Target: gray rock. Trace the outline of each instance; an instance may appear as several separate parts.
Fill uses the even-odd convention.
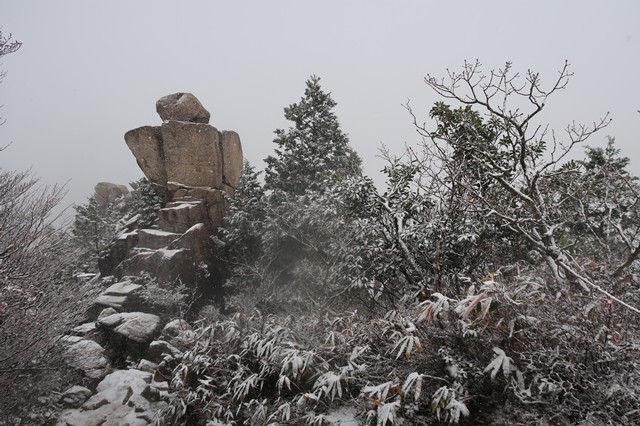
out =
[[[150,344],[146,354],[146,358],[151,361],[157,363],[161,362],[168,356],[174,359],[181,359],[183,355],[181,351],[169,343],[165,341],[154,341],[150,343]]]
[[[209,237],[210,233],[206,226],[202,223],[198,223],[190,228],[179,238],[174,241],[168,248],[171,249],[188,249],[192,251],[193,260],[197,263],[211,259],[216,255],[217,248],[213,242]]]
[[[142,288],[142,286],[125,280],[112,285],[101,293],[94,301],[95,308],[91,309],[94,312],[102,309],[106,306],[114,309],[118,311],[127,310],[132,310],[140,307],[140,303],[139,292]]]
[[[100,209],[105,210],[107,209],[108,205],[112,204],[119,198],[125,195],[129,192],[126,186],[107,182],[99,182],[95,186],[94,190],[95,194],[94,195],[96,203]]]
[[[202,201],[192,201],[188,202],[173,202],[168,204],[167,207],[160,209],[158,213],[158,226],[165,231],[175,233],[184,233],[195,224],[202,223],[207,221],[208,215],[205,205]]]
[[[105,376],[110,370],[110,364],[101,345],[94,341],[90,340],[80,340],[70,345],[65,348],[67,360],[70,365],[83,371],[87,377],[94,378],[100,378]]]
[[[122,310],[123,306],[127,300],[127,296],[105,295],[100,294],[93,303],[99,307],[96,309],[102,309],[106,307],[109,307],[116,310]]]
[[[130,313],[122,313],[114,314],[99,320],[98,323],[113,333],[134,343],[144,344],[152,340],[161,328],[160,317],[152,314],[140,312],[132,312]]]
[[[138,246],[142,248],[157,249],[168,247],[171,243],[180,237],[182,235],[180,233],[176,233],[164,231],[156,229],[141,229],[138,233],[139,237]]]
[[[191,250],[185,249],[177,249],[175,250],[165,249],[140,251],[123,262],[118,268],[118,273],[122,275],[139,275],[143,272],[150,272],[159,282],[168,284],[173,283],[180,279],[186,284],[195,282],[195,272],[193,256]]]
[[[170,121],[162,124],[162,138],[165,158],[164,159],[167,180],[190,186],[196,186],[220,188],[222,184],[222,159],[220,145],[220,135],[217,129],[207,124],[188,123],[179,121]]]
[[[137,365],[137,369],[142,371],[151,373],[153,374],[158,368],[158,364],[155,363],[146,359],[141,359]]]
[[[210,114],[193,94],[189,93],[176,93],[162,97],[156,102],[156,110],[160,117],[164,121],[173,120],[200,123],[209,123]]]
[[[168,190],[172,197],[173,202],[166,207],[177,206],[181,203],[199,201],[203,202],[205,210],[205,217],[208,217],[208,221],[205,219],[201,220],[211,229],[220,228],[223,224],[223,217],[228,205],[222,190],[206,187],[193,187],[180,184],[173,182],[168,182]],[[189,224],[193,225],[194,222],[192,218]]]
[[[137,370],[118,370],[105,377],[97,386],[96,393],[83,404],[81,410],[75,409],[64,411],[59,418],[58,425],[116,426],[123,425],[147,425],[151,423],[157,410],[158,405],[144,398],[142,394],[151,381],[151,374]]]
[[[191,333],[192,329],[188,322],[184,320],[180,319],[176,319],[167,323],[162,330],[161,334],[166,340],[170,341],[175,338],[186,333]]]
[[[92,394],[90,390],[84,387],[80,386],[73,386],[62,393],[60,397],[60,401],[65,405],[72,408],[77,408],[81,406]]]
[[[221,137],[221,144],[223,163],[223,182],[233,190],[237,188],[239,184],[239,180],[241,176],[244,162],[243,152],[239,136],[235,131],[223,131]],[[232,191],[229,195],[233,195]]]
[[[108,419],[106,414],[98,413],[91,411],[82,411],[74,409],[63,411],[61,414],[58,421],[57,426],[105,426]]]
[[[114,309],[109,307],[110,308],[106,308],[101,311],[97,319],[100,320],[106,317],[117,313],[118,312]]]
[[[103,295],[120,295],[129,296],[138,290],[142,288],[142,286],[134,283],[130,281],[122,281],[112,285],[102,292]]]
[[[76,335],[80,336],[84,336],[89,333],[95,330],[96,326],[95,322],[87,322],[89,323],[85,323],[73,328],[71,332]]]
[[[164,152],[161,129],[159,126],[144,126],[128,131],[124,137],[127,145],[136,159],[137,163],[149,181],[160,188],[166,187],[167,177],[164,162]]]

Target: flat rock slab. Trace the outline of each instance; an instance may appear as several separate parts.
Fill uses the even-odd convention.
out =
[[[114,333],[135,343],[143,344],[151,341],[155,335],[160,329],[161,325],[161,319],[156,315],[139,312],[130,312],[126,313],[118,313],[103,318],[98,321],[100,325],[108,329]]]
[[[96,323],[94,322],[88,322],[73,328],[72,331],[73,334],[79,336],[83,336],[95,330],[96,328]]]
[[[142,288],[142,286],[138,284],[133,283],[129,281],[121,281],[123,282],[116,283],[112,285],[100,294],[107,295],[123,295],[127,296],[138,290]]]
[[[183,202],[169,203],[167,207],[163,208],[158,211],[158,224],[162,230],[174,233],[184,233],[195,224],[207,221],[208,215],[204,204],[201,200],[194,202]]]
[[[94,426],[146,425],[151,424],[159,405],[143,396],[151,381],[152,375],[148,372],[133,369],[129,370],[118,370],[105,377],[98,385],[96,389],[96,394],[92,396],[83,404],[81,409],[73,409],[62,411],[57,424],[61,426]]]
[[[139,308],[140,302],[139,298],[137,294],[142,287],[141,285],[133,283],[129,281],[122,281],[112,285],[102,292],[94,301],[94,305],[90,310],[90,317],[95,318],[98,312],[102,311],[105,307],[109,307],[118,311],[129,310],[133,310]]]
[[[119,266],[118,271],[121,276],[128,275],[130,276],[139,275],[145,272],[151,273],[159,282],[170,284],[175,283],[179,278],[185,285],[189,285],[195,282],[195,265],[192,251],[188,249],[161,249],[157,250],[150,250],[137,253],[126,260]]]
[[[182,234],[154,229],[140,229],[138,235],[138,247],[144,248],[155,249],[165,248],[182,235]]]

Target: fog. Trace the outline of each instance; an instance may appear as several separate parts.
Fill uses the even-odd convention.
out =
[[[338,103],[336,111],[345,132],[364,161],[364,171],[380,183],[383,161],[376,156],[382,143],[398,154],[405,143],[412,145],[420,141],[402,104],[410,100],[415,111],[427,120],[427,112],[437,98],[422,81],[426,74],[445,75],[447,69],[459,69],[465,60],[480,60],[487,71],[512,60],[515,69],[525,72],[530,68],[540,72],[544,82],[551,83],[567,59],[575,75],[566,90],[550,100],[544,119],[559,129],[572,121],[591,123],[609,111],[614,122],[589,142],[593,145],[604,144],[607,134],[615,137],[624,154],[632,158],[632,170],[640,173],[640,150],[636,141],[640,130],[640,87],[636,81],[640,71],[640,30],[637,24],[640,3],[633,1],[606,2],[586,1],[524,3],[503,1],[441,3],[437,2],[327,1],[320,3],[293,1],[262,2],[164,1],[112,1],[108,2],[3,0],[0,22],[5,33],[24,44],[18,52],[4,58],[2,68],[8,73],[0,87],[0,115],[8,121],[0,128],[0,145],[11,145],[0,154],[0,167],[7,169],[31,168],[46,183],[67,183],[66,205],[84,202],[99,180],[125,184],[143,176],[122,138],[125,132],[138,126],[160,124],[154,105],[159,97],[178,91],[193,92],[212,114],[211,125],[239,132],[247,159],[259,169],[273,148],[274,129],[288,127],[282,109],[302,97],[305,80],[314,73]]]

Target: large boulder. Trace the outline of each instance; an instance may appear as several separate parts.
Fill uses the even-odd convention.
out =
[[[138,231],[138,248],[158,249],[168,247],[171,243],[180,238],[181,234],[155,229],[142,229]]]
[[[215,256],[216,248],[204,223],[198,223],[187,230],[182,236],[171,243],[168,248],[171,249],[189,249],[193,254],[193,260],[197,263],[211,259]]]
[[[209,124],[210,114],[193,94],[189,93],[175,93],[163,97],[158,100],[156,104],[156,110],[162,120],[167,121],[171,120]]]
[[[117,276],[136,276],[140,275],[144,272],[148,272],[158,279],[162,283],[173,283],[180,279],[184,284],[188,285],[194,282],[196,277],[195,268],[195,263],[192,250],[187,249],[161,249],[157,250],[142,250],[128,258],[119,265],[115,272]]]
[[[94,189],[95,193],[94,195],[96,203],[101,210],[106,210],[109,205],[114,203],[117,199],[125,195],[129,192],[126,186],[107,182],[98,182]]]
[[[222,186],[222,157],[220,147],[220,135],[217,129],[207,124],[189,123],[177,121],[170,121],[162,124],[162,135],[165,159],[165,167],[167,180],[191,186],[203,186],[217,188]]]
[[[155,184],[156,188],[164,188],[167,182],[167,178],[164,163],[164,152],[161,128],[158,126],[144,126],[128,131],[124,137],[127,144],[136,159],[138,165],[151,183]]]
[[[94,379],[104,377],[110,370],[111,366],[106,356],[104,348],[99,344],[93,340],[77,339],[66,339],[65,341],[68,346],[65,349],[65,353],[68,364],[84,372],[87,377]]]
[[[117,313],[98,320],[98,324],[106,329],[109,334],[118,338],[117,340],[126,339],[125,343],[130,343],[136,345],[141,345],[148,344],[159,333],[161,325],[161,319],[156,315],[140,312],[131,312],[129,313]]]

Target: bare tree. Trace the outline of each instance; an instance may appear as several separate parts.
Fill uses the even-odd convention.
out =
[[[569,197],[550,199],[545,189],[551,180],[560,175],[573,173],[573,169],[561,167],[573,148],[607,126],[610,121],[607,115],[590,125],[571,123],[561,137],[546,126],[535,124],[535,120],[544,108],[548,98],[565,88],[571,76],[567,62],[549,87],[544,87],[538,74],[530,70],[524,75],[514,72],[510,62],[500,69],[484,74],[478,61],[471,63],[466,61],[460,73],[449,71],[446,79],[427,75],[425,83],[443,98],[462,104],[462,108],[454,111],[442,103],[436,105],[430,114],[438,124],[436,131],[428,129],[426,124],[420,123],[408,104],[418,131],[424,138],[427,159],[438,166],[440,172],[431,173],[430,177],[446,188],[445,194],[462,193],[479,205],[486,216],[495,218],[504,226],[528,242],[531,248],[542,256],[553,273],[560,290],[567,291],[572,283],[587,291],[594,289],[637,313],[640,311],[612,294],[586,275],[580,265],[556,239],[557,231],[563,224],[561,208]],[[621,267],[628,267],[640,252],[635,249]],[[471,175],[469,179],[460,179],[460,174]],[[491,189],[496,197],[486,196]],[[611,275],[620,274],[617,269]]]
[[[73,254],[65,242],[67,240],[63,225],[60,221],[59,205],[65,194],[64,187],[43,185],[30,171],[14,171],[0,170],[0,411],[8,424],[13,424],[29,412],[39,396],[54,390],[71,377],[65,373],[65,362],[59,342],[61,336],[80,321],[92,293],[88,285],[74,278],[65,268]],[[5,37],[0,30],[0,58],[18,50],[22,44],[11,40],[11,35]],[[0,72],[0,82],[5,75],[4,71]]]
[[[56,222],[60,215],[54,213],[65,193],[61,186],[45,187],[29,172],[0,171],[0,390],[0,411],[13,414],[20,414],[20,410],[28,408],[30,401],[28,395],[35,397],[40,396],[25,386],[36,386],[40,393],[60,385],[60,380],[54,379],[66,366],[61,352],[60,337],[72,327],[78,324],[85,314],[92,291],[89,285],[75,278],[64,270],[64,265],[69,264],[73,254],[65,244],[66,234]]]
[[[23,44],[17,41],[12,41],[12,35],[5,36],[0,27],[0,59],[5,56],[12,53],[16,52]],[[6,71],[0,69],[0,84],[6,75]],[[0,126],[5,122],[0,116]]]

